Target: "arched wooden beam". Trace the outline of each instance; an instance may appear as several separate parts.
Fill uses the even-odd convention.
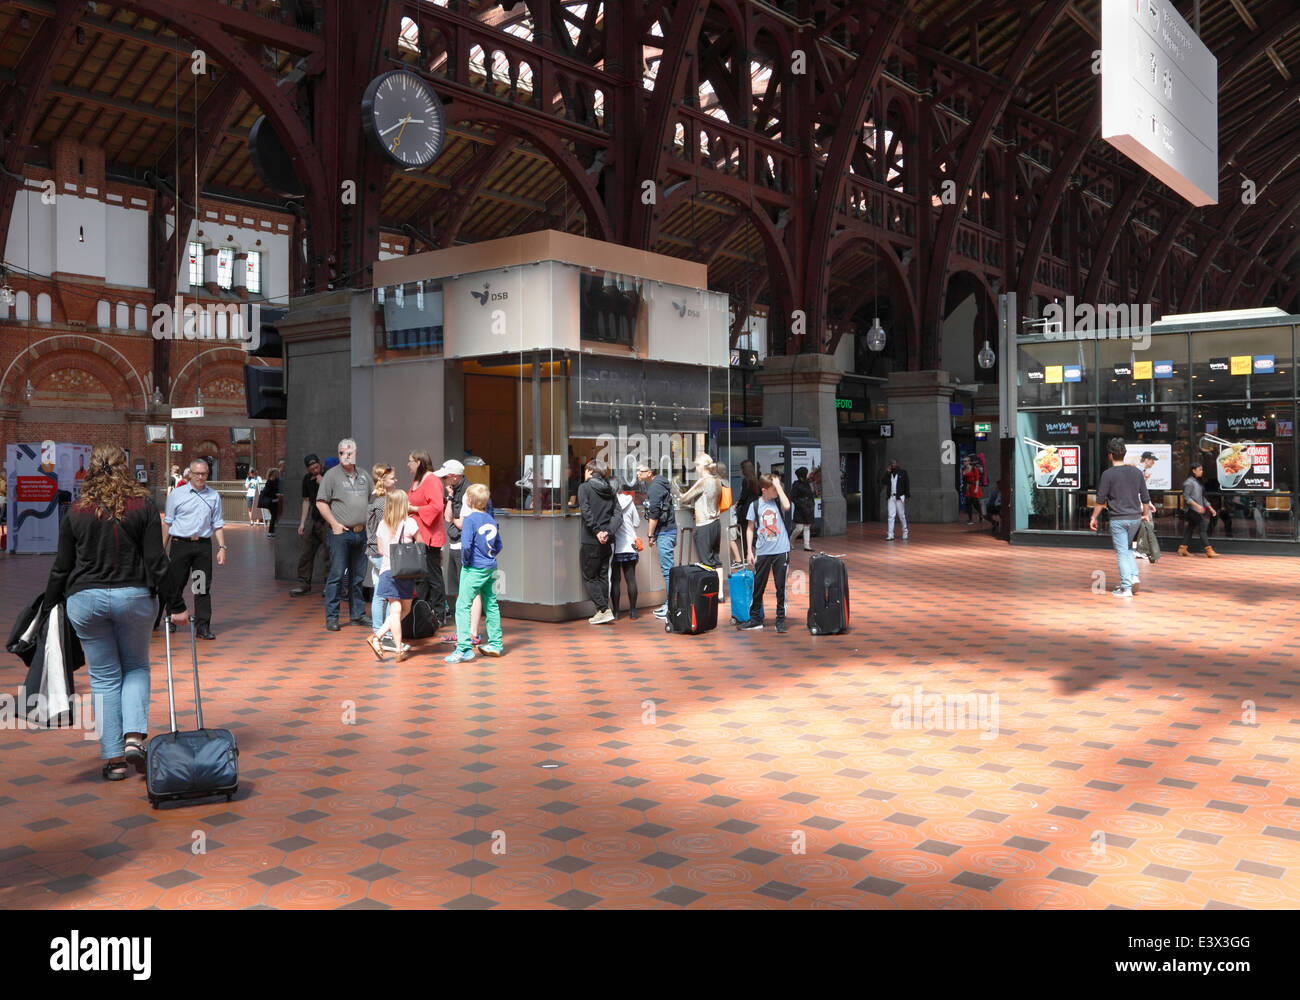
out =
[[[847,237],[842,246],[835,247],[839,251],[845,250],[854,243],[860,241],[872,245],[876,259],[885,263],[887,272],[892,275],[895,283],[893,291],[900,292],[905,309],[905,316],[901,311],[896,317],[907,322],[909,350],[918,349],[921,314],[912,286],[905,269],[887,242],[882,243],[868,236],[859,234]],[[833,354],[837,348],[843,331],[833,333],[827,352]],[[852,312],[856,312],[856,307],[844,318],[851,318]]]
[[[543,128],[535,126],[504,109],[500,111],[483,107],[465,110],[464,120],[494,124],[503,131],[515,133],[530,142],[549,157],[563,177],[585,213],[590,237],[608,241],[614,240],[614,228],[590,177],[569,148],[557,137]]]
[[[1050,0],[1042,8],[1024,33],[1008,61],[1002,89],[987,97],[976,122],[970,127],[957,168],[949,175],[956,183],[957,201],[941,213],[922,300],[922,321],[938,335],[937,313],[945,284],[958,222],[986,144],[1030,61],[1061,15],[1070,5],[1071,0]],[[1063,179],[1051,203],[1053,213],[1068,177]],[[1027,246],[1024,260],[1036,268],[1038,252],[1030,256]],[[919,191],[921,207],[927,206],[931,192]],[[1080,140],[1090,131],[1085,124]],[[1083,140],[1079,157],[1089,142]],[[1090,114],[1098,113],[1099,100]],[[1078,159],[1068,170],[1072,174]],[[930,178],[920,178],[923,186]],[[1026,280],[1022,271],[1022,286]]]
[[[674,109],[696,54],[699,35],[709,4],[685,0],[678,0],[673,9],[672,22],[665,32],[660,64],[645,121],[642,143],[635,173],[625,197],[629,207],[628,225],[623,229],[628,246],[645,250],[652,249],[658,219],[668,216],[658,205],[643,205],[640,191],[643,180],[652,180],[658,186],[664,159],[672,150]]]
[[[1229,308],[1232,298],[1246,274],[1253,265],[1271,237],[1290,217],[1300,206],[1300,190],[1296,190],[1285,204],[1260,231],[1244,257],[1230,275],[1220,297],[1219,309]]]
[[[868,36],[861,50],[843,101],[839,123],[825,161],[813,215],[802,297],[808,311],[808,327],[813,345],[821,343],[821,331],[827,324],[830,263],[832,255],[831,234],[837,207],[842,200],[845,181],[854,150],[860,140],[864,116],[870,96],[880,78],[886,51],[895,44],[902,28],[906,8],[901,6],[893,16],[883,15],[872,30],[862,29]],[[842,332],[832,335],[829,351],[834,352]]]
[[[1150,180],[1149,175],[1143,175],[1140,181],[1130,184],[1122,198],[1117,201],[1110,211],[1110,218],[1096,250],[1082,295],[1082,301],[1086,303],[1095,302],[1104,278],[1106,268],[1121,233],[1137,200],[1145,190]]]
[[[14,72],[14,82],[9,85],[4,103],[0,107],[0,123],[12,123],[14,133],[4,141],[3,170],[0,174],[0,255],[5,248],[24,161],[24,154],[34,135],[46,102],[46,95],[60,59],[76,31],[84,5],[72,0],[58,0],[54,11],[39,26]],[[30,260],[23,263],[30,269]]]
[[[1255,308],[1263,305],[1269,290],[1281,280],[1280,275],[1275,274],[1266,281],[1261,282],[1259,290],[1252,303]],[[1285,268],[1295,255],[1300,252],[1300,233],[1297,234],[1285,252],[1276,261],[1281,268]],[[1287,289],[1281,289],[1284,295]],[[1300,274],[1300,268],[1295,273]]]
[[[449,217],[436,236],[440,248],[446,248],[453,245],[477,197],[491,175],[513,150],[516,144],[514,137],[503,130],[499,130],[496,136],[496,142],[490,154],[472,177],[468,178],[468,186],[463,195],[457,195],[454,184],[449,193],[451,197],[459,199]]]
[[[201,4],[188,0],[115,0],[114,8],[133,12],[170,25],[175,32],[206,52],[211,59],[227,67],[265,114],[283,141],[295,171],[303,182],[317,260],[311,262],[318,287],[323,289],[331,278],[326,258],[334,249],[337,225],[333,191],[328,191],[322,157],[294,104],[288,88],[282,88],[262,67],[260,58],[249,51],[241,40],[233,37],[208,9],[215,6],[223,21],[231,22],[224,12],[233,10],[213,4]],[[245,23],[236,17],[235,26]]]

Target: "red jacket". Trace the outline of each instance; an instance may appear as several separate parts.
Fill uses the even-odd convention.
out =
[[[446,543],[446,535],[444,518],[445,488],[442,480],[429,473],[418,488],[414,483],[408,495],[409,503],[420,508],[414,514],[420,529],[420,539],[425,545],[443,547]]]

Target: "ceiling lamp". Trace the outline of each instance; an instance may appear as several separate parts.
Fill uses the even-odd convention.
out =
[[[989,343],[986,339],[983,346],[977,355],[977,360],[980,367],[985,370],[991,369],[995,363],[996,357],[994,352],[991,348]]]
[[[14,290],[6,280],[2,287],[0,287],[0,303],[7,307],[12,307],[16,300],[16,295]]]
[[[164,402],[163,396],[159,386],[155,386],[152,393],[151,400],[152,405],[156,408],[162,407]]]
[[[26,402],[30,403],[34,395],[34,387],[29,377],[26,381],[24,388],[24,397]]]
[[[886,341],[886,334],[879,322],[878,317],[874,317],[872,326],[867,333],[867,346],[873,352],[880,352],[884,348]]]
[[[201,389],[196,389],[195,405],[198,407],[202,407],[204,404],[203,397]]]

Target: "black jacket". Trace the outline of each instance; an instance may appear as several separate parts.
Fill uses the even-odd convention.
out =
[[[907,472],[900,467],[896,473],[898,477],[898,485],[897,496],[905,500],[910,494],[910,484]],[[883,475],[881,482],[888,492],[890,484],[891,475],[888,471]]]
[[[69,696],[75,692],[73,672],[85,664],[84,653],[78,637],[67,619],[65,602],[61,600],[47,606],[42,593],[21,612],[13,628],[6,647],[8,651],[18,656],[29,668],[16,709],[16,715],[35,727],[50,728],[72,725],[74,713],[62,704],[50,704],[45,698],[53,699],[53,693],[58,687],[53,675],[62,672],[62,689]],[[50,645],[50,617],[51,607],[58,615],[58,649]]]
[[[455,525],[454,518],[459,516],[465,494],[471,483],[462,475],[459,483],[453,489],[452,498],[445,507],[444,512],[446,536],[449,543],[459,542],[461,537],[461,529]]]
[[[796,480],[792,486],[789,497],[792,502],[794,513],[794,522],[802,524],[811,524],[815,517],[815,496],[811,486],[806,480]]]
[[[600,544],[595,534],[601,530],[610,533],[607,542],[612,542],[617,504],[614,491],[606,479],[594,475],[579,487],[578,498],[582,521],[581,543],[586,544]]]
[[[646,520],[656,520],[656,532],[676,531],[675,514],[671,487],[667,479],[661,475],[656,475],[649,484],[646,502]]]

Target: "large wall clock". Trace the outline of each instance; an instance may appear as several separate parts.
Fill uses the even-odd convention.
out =
[[[367,87],[362,102],[362,117],[367,138],[386,156],[404,169],[424,167],[433,161],[443,149],[446,134],[444,109],[434,90],[422,77],[405,70],[395,70],[376,77]]]

